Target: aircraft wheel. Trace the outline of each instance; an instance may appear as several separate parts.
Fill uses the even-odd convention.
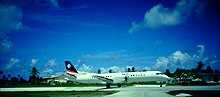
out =
[[[121,84],[117,84],[119,88],[120,86],[121,88]]]
[[[110,84],[108,82],[106,85],[106,88],[110,88]]]

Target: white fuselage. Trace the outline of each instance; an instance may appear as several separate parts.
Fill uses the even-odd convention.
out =
[[[128,83],[141,82],[156,81],[165,82],[169,80],[170,78],[167,76],[163,74],[159,71],[148,71],[144,72],[133,72],[117,73],[100,74],[90,73],[81,73],[77,74],[75,79],[72,80],[75,81],[79,83],[99,83],[103,84],[110,83],[110,84],[117,83],[115,84],[122,83]],[[108,79],[105,81],[101,80],[95,77],[96,76],[98,76],[103,78],[104,79]],[[109,79],[113,81],[108,81]]]

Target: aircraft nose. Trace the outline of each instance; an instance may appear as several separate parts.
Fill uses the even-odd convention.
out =
[[[169,79],[171,78],[166,75],[163,76],[168,80],[171,80]]]

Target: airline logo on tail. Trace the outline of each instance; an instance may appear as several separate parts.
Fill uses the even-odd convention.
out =
[[[71,63],[70,61],[65,61],[66,71],[67,73],[71,75],[75,75],[78,74],[77,70],[75,68]]]

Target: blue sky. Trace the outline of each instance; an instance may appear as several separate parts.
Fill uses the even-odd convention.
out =
[[[70,60],[79,70],[83,71],[96,72],[100,68],[102,72],[106,72],[111,69],[115,72],[123,72],[126,68],[134,66],[138,70],[158,70],[163,71],[168,68],[173,72],[177,68],[183,68],[188,69],[196,67],[196,62],[201,60],[205,63],[205,67],[209,65],[214,69],[220,69],[220,54],[219,49],[220,45],[219,41],[220,32],[219,9],[217,0],[171,0],[167,1],[163,0],[20,0],[20,2],[12,0],[2,0],[0,4],[1,13],[0,20],[1,63],[1,68],[5,74],[18,75],[27,77],[31,68],[35,66],[41,72],[41,76],[59,73],[65,71],[64,64],[64,60]]]

